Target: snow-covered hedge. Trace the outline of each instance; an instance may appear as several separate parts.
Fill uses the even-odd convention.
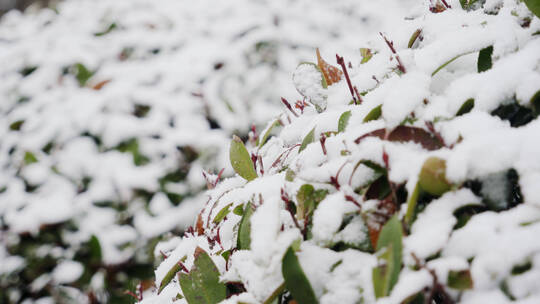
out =
[[[357,56],[344,58],[323,52],[313,63],[300,63],[293,75],[293,81],[300,95],[283,95],[284,112],[268,122],[267,127],[251,134],[246,142],[235,136],[229,144],[230,163],[238,175],[219,182],[207,193],[209,200],[177,245],[168,250],[163,246],[164,259],[157,269],[155,287],[135,295],[145,303],[457,303],[536,303],[540,301],[540,142],[540,21],[523,2],[515,0],[433,1],[411,11],[405,20],[397,20],[392,28],[362,47]],[[526,1],[537,16],[539,1]]]
[[[359,3],[355,0],[334,1],[288,0],[255,1],[115,0],[67,0],[55,8],[32,13],[9,12],[0,22],[0,261],[0,303],[13,303],[33,299],[61,303],[66,296],[79,303],[96,299],[102,302],[128,301],[124,291],[153,276],[156,241],[171,239],[170,247],[179,241],[170,232],[178,234],[188,227],[208,197],[197,194],[207,186],[201,171],[205,168],[210,184],[225,166],[224,177],[234,173],[228,165],[228,143],[233,133],[246,137],[253,123],[261,129],[267,121],[280,113],[280,94],[294,95],[295,89],[290,79],[296,63],[311,57],[314,47],[355,50],[358,37],[385,26],[387,22],[403,18],[401,11],[412,1],[397,0],[384,3]]]

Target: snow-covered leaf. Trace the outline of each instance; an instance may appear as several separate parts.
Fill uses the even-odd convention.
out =
[[[284,255],[282,263],[282,272],[285,282],[286,287],[296,301],[300,304],[314,304],[318,303],[318,299],[316,297],[312,287],[304,272],[294,251],[290,246]]]
[[[231,164],[236,173],[245,179],[250,181],[256,178],[257,176],[254,166],[248,151],[247,150],[242,141],[238,136],[234,135],[230,145],[230,149],[229,154]]]
[[[184,273],[180,273],[180,285],[185,298],[189,304],[214,304],[218,303],[226,298],[226,286],[219,281],[220,272],[208,254],[204,250],[199,247],[197,247],[195,251],[195,259],[193,267],[188,274]]]

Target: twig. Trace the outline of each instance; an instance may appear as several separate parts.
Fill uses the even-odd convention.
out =
[[[393,54],[394,54],[396,59],[398,63],[398,68],[402,73],[406,73],[406,70],[401,61],[399,56],[396,51],[393,45],[393,42],[389,41],[382,33],[383,32],[379,32],[379,33],[381,36],[383,38]]]
[[[353,86],[352,86],[345,63],[342,56],[341,58],[337,53],[336,55],[337,63],[341,66],[345,76],[347,83],[348,86],[354,102],[356,104],[358,104],[358,101],[354,94]]]
[[[285,98],[281,97],[281,100],[282,102],[287,108],[295,117],[299,117],[299,116],[293,109],[291,105]]]

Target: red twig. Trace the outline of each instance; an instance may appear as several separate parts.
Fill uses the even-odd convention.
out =
[[[351,83],[345,63],[342,56],[341,58],[337,53],[336,55],[337,63],[341,66],[345,76],[347,83],[348,86],[354,102],[356,104],[358,104],[358,101],[354,95],[354,92],[353,87]]]
[[[324,155],[327,155],[327,152],[325,144],[326,138],[326,137],[323,133],[320,139],[320,141],[322,149]]]
[[[296,117],[298,117],[298,115],[293,109],[291,105],[285,98],[281,97],[281,100],[282,102],[292,114]]]
[[[284,201],[286,209],[290,214],[295,225],[300,231],[304,231],[303,230],[300,226],[292,209],[290,205],[292,204],[287,194],[284,190],[285,189],[281,188],[281,199]]]
[[[262,158],[259,154],[257,157],[257,158],[260,169],[261,175],[264,175],[264,168],[262,160]]]
[[[362,208],[360,204],[355,198],[350,195],[345,195],[345,199],[350,202],[351,202],[360,208],[361,211]]]
[[[396,59],[398,63],[398,68],[402,73],[406,73],[406,70],[401,61],[399,55],[397,55],[397,53],[393,45],[393,42],[389,41],[382,33],[383,32],[379,32],[379,33],[386,43],[390,49],[393,54],[394,54]]]

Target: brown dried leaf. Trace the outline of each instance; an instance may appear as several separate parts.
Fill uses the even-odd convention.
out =
[[[97,90],[101,90],[104,86],[110,82],[112,81],[109,79],[107,80],[105,80],[101,81],[93,86],[92,89]]]
[[[323,74],[324,77],[328,86],[338,82],[342,79],[343,72],[339,69],[338,68],[331,65],[324,61],[321,56],[318,47],[316,50],[317,59],[319,68]]]
[[[196,227],[196,231],[198,235],[202,235],[204,234],[204,230],[203,223],[202,214],[200,213],[197,218]]]

